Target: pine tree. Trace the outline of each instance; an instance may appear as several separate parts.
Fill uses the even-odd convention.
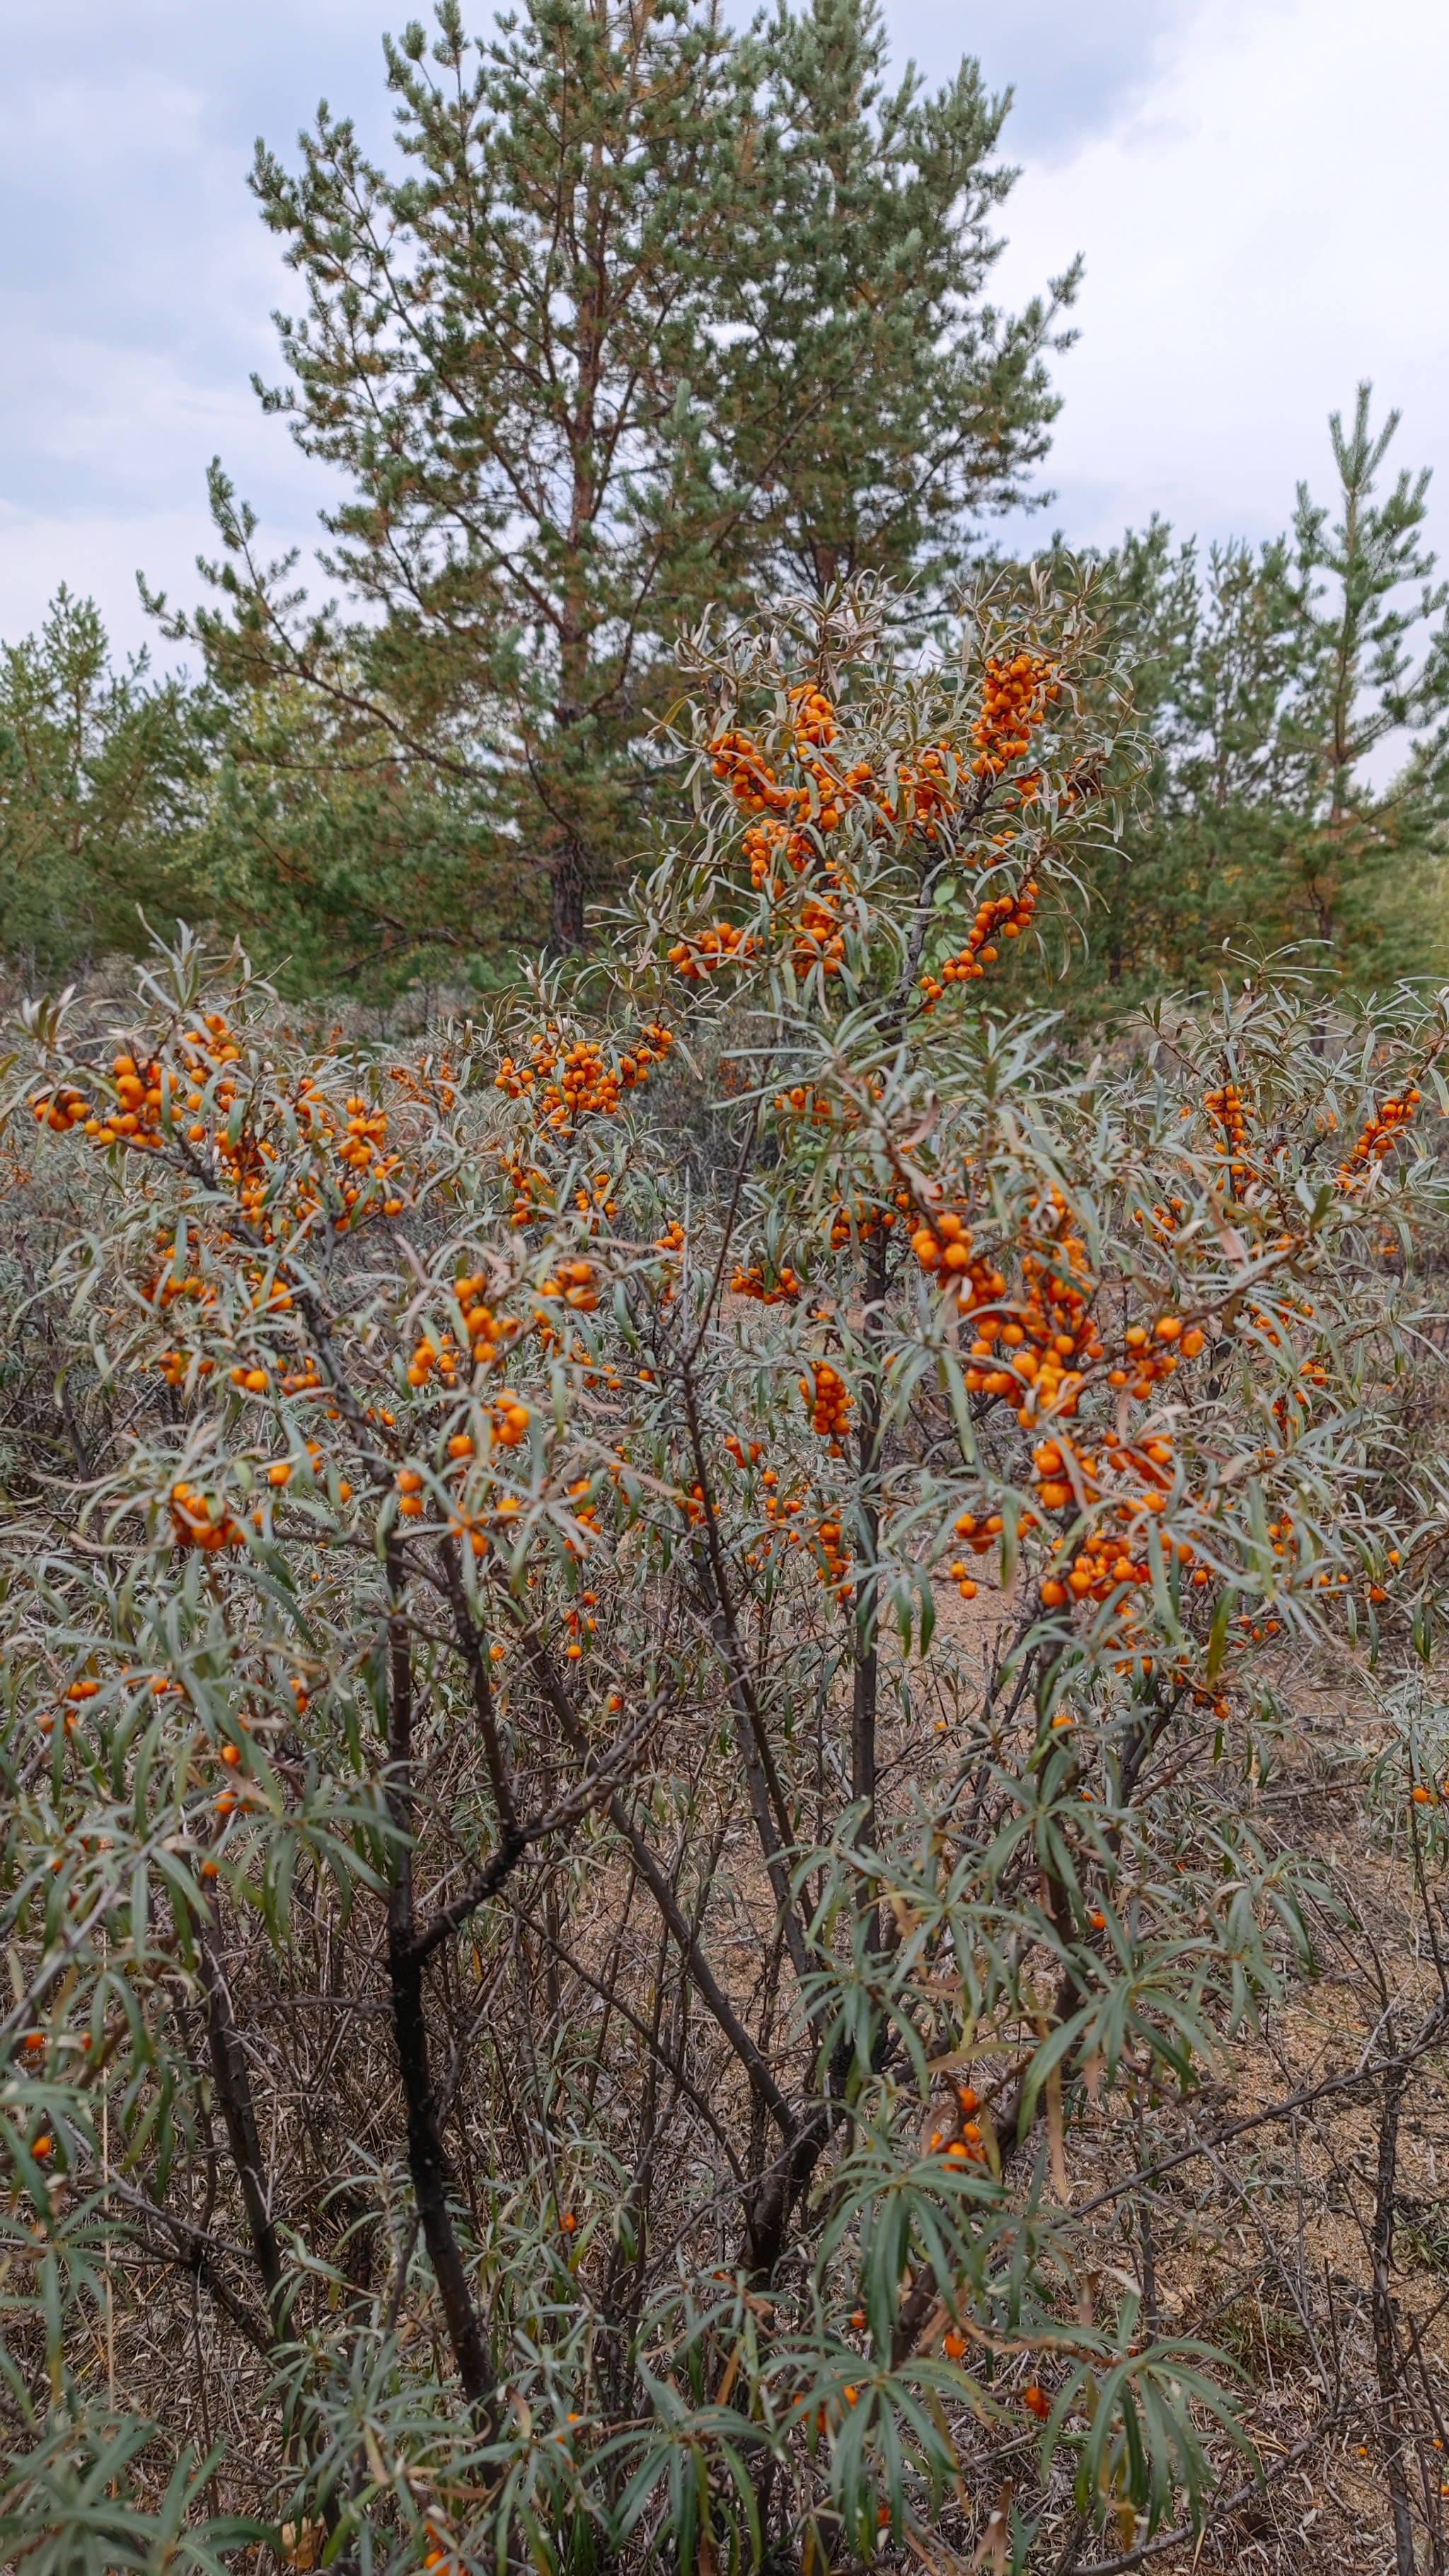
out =
[[[880,92],[883,39],[870,0],[832,0],[738,39],[710,0],[533,0],[485,43],[466,36],[455,0],[442,0],[433,47],[417,24],[386,50],[403,170],[368,161],[350,124],[321,111],[294,173],[260,147],[253,185],[307,295],[306,316],[280,325],[290,384],[263,397],[351,488],[327,523],[345,606],[313,613],[258,568],[223,476],[213,486],[229,557],[227,599],[170,631],[196,634],[232,703],[293,683],[486,815],[495,856],[548,878],[555,945],[582,937],[584,902],[640,844],[657,773],[645,745],[649,710],[670,696],[672,640],[711,606],[760,594],[796,561],[826,582],[844,568],[949,557],[970,507],[1011,498],[1046,440],[1048,306],[1008,323],[983,305],[989,217],[1011,180],[990,162],[1002,117],[969,64],[938,99]],[[428,885],[391,894],[413,942],[426,946],[436,897]]]
[[[141,952],[149,942],[143,911],[160,932],[193,900],[196,839],[204,814],[207,757],[197,720],[197,697],[182,678],[154,679],[144,651],[119,671],[112,664],[106,631],[93,601],[76,598],[62,585],[38,634],[0,647],[0,955],[28,971],[51,977],[111,951]]]
[[[208,914],[240,932],[289,993],[343,991],[380,1003],[421,978],[485,986],[511,974],[496,952],[536,947],[539,931],[528,880],[513,862],[490,795],[492,748],[486,738],[417,740],[394,708],[382,720],[373,671],[344,630],[325,612],[297,636],[286,621],[299,602],[286,588],[296,557],[268,565],[255,554],[256,519],[213,466],[210,497],[224,552],[203,570],[232,613],[173,620],[159,598],[151,601],[170,635],[200,638],[211,675],[203,713],[216,771],[196,867]]]
[[[734,327],[721,349],[716,409],[739,489],[750,492],[756,560],[786,581],[828,590],[839,580],[875,570],[898,580],[922,573],[935,599],[958,568],[973,518],[1023,500],[1028,470],[1046,454],[1048,425],[1059,407],[1049,388],[1044,352],[1070,344],[1055,322],[1079,281],[1077,264],[1013,319],[983,301],[1000,245],[989,229],[1017,174],[994,159],[1010,100],[988,97],[973,59],[931,95],[911,64],[897,87],[887,88],[887,39],[877,0],[814,0],[797,16],[781,0],[760,45],[760,135],[728,314]]]
[[[1401,420],[1394,410],[1376,435],[1370,427],[1371,386],[1360,384],[1350,431],[1336,413],[1329,424],[1339,487],[1337,522],[1299,485],[1294,530],[1303,594],[1302,624],[1304,680],[1285,722],[1288,749],[1304,769],[1303,823],[1289,860],[1301,902],[1311,908],[1320,938],[1340,951],[1374,947],[1382,938],[1385,905],[1402,893],[1405,874],[1422,869],[1426,835],[1449,811],[1435,795],[1426,796],[1423,764],[1411,761],[1383,788],[1365,776],[1365,765],[1390,736],[1404,733],[1417,748],[1442,729],[1449,707],[1449,584],[1430,582],[1436,558],[1421,543],[1431,472],[1402,470],[1383,501],[1374,498],[1381,467]],[[1409,639],[1437,618],[1427,649],[1417,661]]]
[[[1360,387],[1350,430],[1336,413],[1329,426],[1340,491],[1335,518],[1300,485],[1292,531],[1263,545],[1175,546],[1164,522],[1127,538],[1110,563],[1117,631],[1155,750],[1138,810],[1117,841],[1099,852],[1066,981],[1069,1009],[1086,1016],[1219,971],[1224,950],[1266,953],[1291,949],[1329,982],[1365,986],[1402,972],[1431,971],[1449,955],[1443,860],[1449,800],[1446,718],[1449,714],[1449,587],[1432,585],[1433,558],[1421,545],[1429,475],[1401,473],[1382,502],[1374,491],[1399,415],[1371,431],[1369,387]],[[1398,737],[1405,750],[1391,773],[1384,755]]]

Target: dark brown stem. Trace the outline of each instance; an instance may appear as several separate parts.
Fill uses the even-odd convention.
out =
[[[612,1823],[628,1844],[639,1872],[687,1965],[693,1984],[744,2068],[750,2084],[786,2137],[793,2138],[798,2123],[753,2039],[738,2018],[703,1955],[697,1933],[688,1925],[665,1873],[617,1791],[609,1797],[608,1810]],[[537,1682],[553,1709],[571,1749],[582,1763],[588,1760],[588,1745],[571,1700],[544,1643],[526,1622],[526,1612],[518,1611],[526,1651]]]
[[[681,1378],[699,1493],[703,1496],[704,1523],[692,1553],[710,1624],[727,1670],[737,1740],[758,1837],[797,1981],[804,1987],[808,1965],[805,1941],[781,1853],[794,1840],[784,1793],[743,1646],[722,1547],[698,1412],[692,1364],[687,1358],[681,1364]]]
[[[258,2268],[263,2282],[274,2332],[281,2333],[283,2264],[272,2220],[245,2053],[236,2024],[234,2006],[214,1931],[208,1929],[200,1943],[202,1978],[206,1996],[208,2043],[218,2103],[222,2113],[232,2160],[237,2172]]]
[[[459,1649],[469,1669],[477,1721],[504,1843],[516,1835],[518,1823],[507,1762],[497,1724],[486,1643],[473,1618],[464,1583],[458,1540],[449,1537],[442,1542],[440,1551]]]
[[[389,1621],[389,1807],[399,1838],[388,1904],[388,1951],[394,2035],[407,2109],[408,2159],[421,2225],[440,2294],[449,2339],[466,2399],[483,2421],[489,2423],[496,2384],[485,2337],[473,2303],[447,2197],[448,2171],[431,2077],[423,1990],[424,1956],[416,1938],[411,1841],[414,1821],[412,1667],[407,1624],[401,1609],[403,1570],[396,1544],[389,1547],[388,1574],[394,1614]]]

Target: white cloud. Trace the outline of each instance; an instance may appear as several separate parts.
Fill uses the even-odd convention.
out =
[[[1183,32],[1145,100],[1069,157],[1031,161],[1009,205],[1010,246],[997,274],[1017,299],[1079,247],[1088,271],[1078,310],[1082,339],[1059,370],[1065,401],[1049,471],[1060,498],[1051,516],[1078,540],[1105,541],[1157,508],[1185,529],[1263,536],[1285,525],[1300,475],[1325,499],[1331,490],[1326,414],[1351,405],[1358,380],[1373,378],[1380,412],[1394,404],[1405,414],[1394,459],[1439,467],[1436,518],[1449,522],[1449,316],[1442,285],[1443,242],[1449,230],[1449,168],[1441,131],[1449,80],[1449,12],[1436,0],[1257,0],[1257,5],[1207,9]]]

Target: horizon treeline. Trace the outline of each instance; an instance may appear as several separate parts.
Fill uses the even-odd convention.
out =
[[[939,90],[893,73],[875,0],[813,0],[736,33],[702,0],[637,10],[541,1],[477,39],[446,0],[430,37],[418,24],[385,45],[398,151],[385,168],[323,107],[291,167],[260,143],[250,183],[298,284],[301,312],[278,317],[284,378],[258,395],[349,489],[325,525],[323,602],[298,585],[295,556],[268,561],[254,515],[216,459],[208,483],[219,548],[192,609],[141,590],[180,668],[114,659],[95,604],[62,587],[38,633],[0,647],[0,958],[31,985],[92,968],[184,920],[238,936],[287,991],[383,1002],[416,986],[485,993],[515,982],[526,954],[579,947],[671,820],[651,729],[676,697],[679,641],[706,620],[873,575],[892,586],[894,627],[925,654],[950,646],[961,576],[992,556],[991,519],[1027,503],[1059,408],[1047,361],[1066,344],[1076,266],[1010,316],[989,300],[996,216],[1016,176],[998,155],[1006,109],[969,58]],[[1324,505],[1303,485],[1280,538],[1203,546],[1157,519],[1093,561],[1146,742],[1142,774],[1071,895],[1038,924],[1056,1000],[1079,1021],[1203,978],[1226,947],[1315,953],[1336,980],[1363,986],[1449,958],[1443,860],[1449,803],[1449,597],[1422,542],[1429,477],[1388,463],[1398,415],[1373,423],[1367,386],[1331,428],[1335,489]]]

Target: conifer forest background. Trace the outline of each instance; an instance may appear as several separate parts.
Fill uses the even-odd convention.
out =
[[[938,89],[893,66],[875,0],[787,0],[740,28],[704,0],[533,0],[483,28],[448,0],[385,46],[394,142],[377,162],[327,109],[288,155],[259,143],[250,185],[291,277],[265,408],[339,491],[315,571],[280,557],[220,458],[194,600],[145,593],[153,651],[119,660],[92,601],[63,588],[37,632],[0,645],[0,1299],[0,1908],[0,2564],[44,2576],[136,2569],[965,2576],[1304,2569],[1443,2576],[1449,2520],[1449,1692],[1449,586],[1436,581],[1411,425],[1351,380],[1271,542],[1206,544],[1160,520],[1084,550],[1042,501],[1078,270],[1007,311],[993,291],[1012,185],[1005,116],[970,58]]]

